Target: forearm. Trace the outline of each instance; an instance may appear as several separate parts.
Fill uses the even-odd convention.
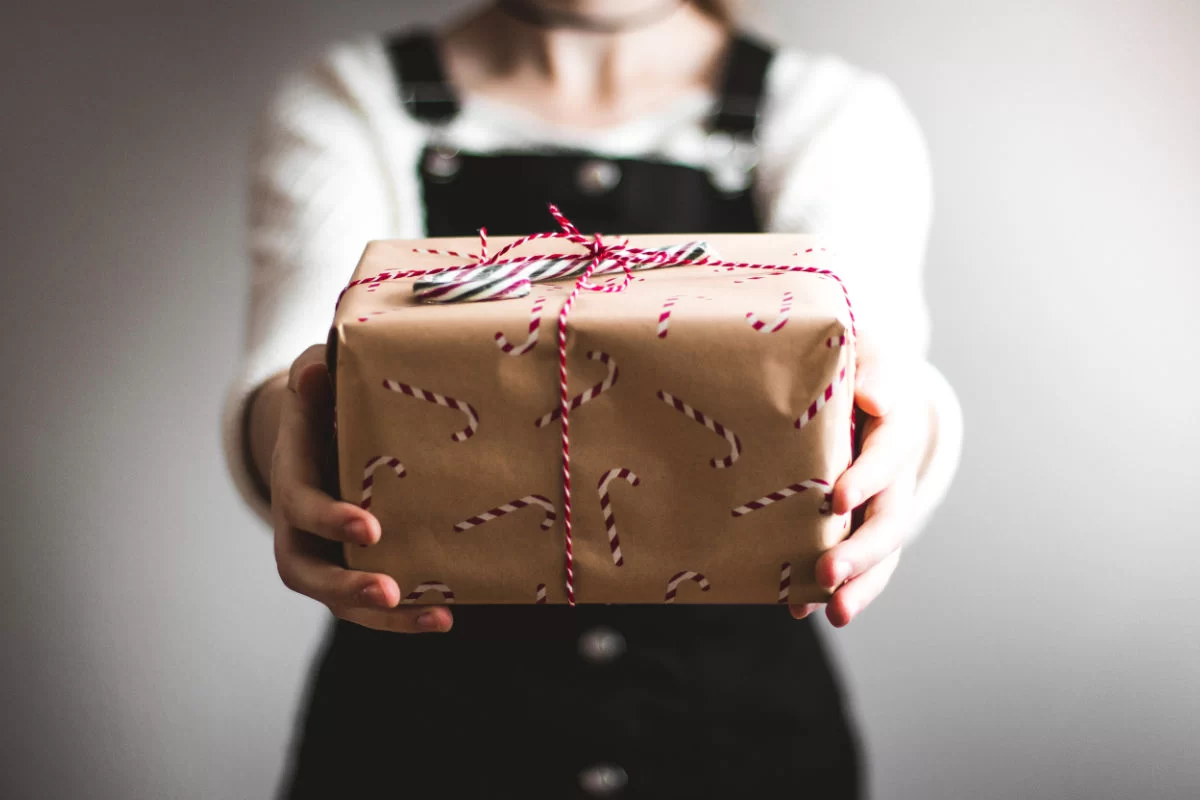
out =
[[[952,387],[935,367],[926,363],[922,368],[921,386],[928,401],[930,433],[919,469],[915,503],[916,528],[922,527],[947,492],[959,462],[963,437],[963,418],[961,406]]]

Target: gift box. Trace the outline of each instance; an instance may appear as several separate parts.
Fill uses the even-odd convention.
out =
[[[327,349],[335,384],[338,480],[343,498],[369,509],[382,523],[382,539],[372,547],[346,546],[347,566],[394,576],[406,603],[801,603],[823,601],[829,593],[812,582],[815,560],[850,531],[849,517],[832,515],[829,489],[853,458],[853,313],[829,256],[801,235],[634,236],[613,246],[578,236],[527,240],[491,239],[485,246],[502,257],[481,257],[478,239],[438,239],[370,242],[338,305]],[[573,267],[532,282],[523,278],[546,264]],[[562,384],[565,373],[568,425],[564,438]],[[559,340],[561,311],[570,299],[563,341]],[[579,270],[593,270],[578,290]]]

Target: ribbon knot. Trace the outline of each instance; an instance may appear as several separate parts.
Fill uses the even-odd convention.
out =
[[[471,259],[475,263],[426,273],[413,286],[414,297],[425,303],[471,302],[522,297],[529,294],[533,283],[576,277],[579,291],[622,292],[632,280],[634,270],[662,267],[680,263],[692,263],[710,256],[711,252],[704,242],[691,242],[660,249],[631,248],[627,241],[605,243],[599,233],[586,237],[551,204],[550,211],[560,226],[560,231],[522,236],[492,255],[487,256],[487,233],[485,228],[480,230],[480,254],[462,254],[451,251],[421,250],[417,252]],[[529,242],[541,239],[558,239],[582,246],[584,252],[507,257],[511,251]],[[625,278],[620,283],[599,285],[590,282],[590,276],[624,272]]]

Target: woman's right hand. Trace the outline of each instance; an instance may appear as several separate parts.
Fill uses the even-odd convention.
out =
[[[353,504],[334,500],[321,489],[321,467],[332,446],[332,389],[325,361],[325,347],[317,344],[304,352],[291,367],[280,413],[280,424],[271,462],[270,476],[275,553],[279,575],[288,588],[323,603],[337,617],[373,629],[408,633],[449,631],[454,619],[446,606],[400,606],[400,590],[395,580],[388,575],[350,570],[341,566],[337,556],[343,542],[371,546],[381,538],[380,523],[372,514]]]

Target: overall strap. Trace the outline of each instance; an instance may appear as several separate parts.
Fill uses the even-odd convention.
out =
[[[431,32],[422,30],[392,36],[385,43],[386,52],[398,87],[402,103],[410,114],[421,121],[433,124],[442,124],[450,121],[459,112],[459,102],[455,92],[445,75],[436,41]]]
[[[732,39],[726,60],[722,85],[719,97],[719,106],[709,123],[710,131],[722,132],[738,138],[749,138],[754,134],[764,93],[766,76],[774,51],[764,44],[742,33],[736,33]]]

